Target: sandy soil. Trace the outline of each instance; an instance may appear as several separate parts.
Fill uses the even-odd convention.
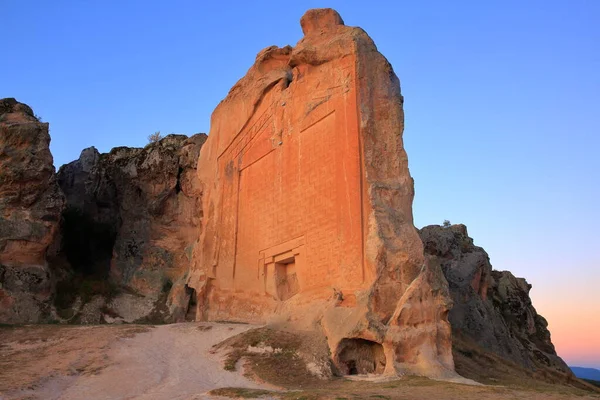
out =
[[[0,330],[0,398],[8,400],[19,399],[43,400],[122,399],[150,400],[175,399],[180,400],[212,398],[204,393],[212,389],[229,386],[251,388],[262,387],[243,377],[242,373],[225,371],[218,356],[210,354],[209,350],[213,345],[253,327],[248,325],[232,324],[204,324],[188,323],[152,327],[138,326],[116,326],[70,327],[45,326],[4,329]]]

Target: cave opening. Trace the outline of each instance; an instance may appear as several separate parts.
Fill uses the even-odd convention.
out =
[[[338,350],[337,365],[343,375],[381,374],[385,371],[386,360],[383,347],[380,343],[360,338],[347,338],[342,340],[338,346]]]
[[[57,312],[62,318],[71,318],[73,314],[72,306],[79,297],[85,303],[97,295],[110,299],[118,293],[118,286],[110,278],[111,261],[117,236],[118,217],[112,218],[114,214],[109,214],[109,218],[98,221],[93,216],[74,206],[68,206],[62,213],[60,251],[50,261],[53,269],[62,271],[58,276],[53,302]]]
[[[76,207],[67,207],[62,216],[63,220],[61,230],[62,235],[61,252],[68,261],[74,272],[87,276],[93,276],[99,279],[104,279],[108,277],[114,247],[117,235],[117,221],[100,222]]]

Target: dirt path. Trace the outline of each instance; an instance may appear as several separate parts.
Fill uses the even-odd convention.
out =
[[[5,381],[0,388],[0,398],[10,400],[22,399],[41,400],[121,399],[150,400],[175,399],[180,400],[212,398],[205,394],[208,390],[228,386],[252,388],[259,388],[259,385],[243,377],[241,373],[225,371],[218,357],[208,352],[214,344],[254,327],[249,325],[229,324],[203,324],[187,323],[143,328],[141,333],[122,328],[122,332],[110,332],[110,327],[57,328],[47,340],[22,337],[17,328],[9,335],[3,334],[0,355],[4,361],[12,357],[12,368],[17,367],[23,375],[28,373],[29,366],[38,371],[37,382],[19,381],[19,371],[14,371],[12,377],[16,382],[12,386]],[[0,380],[11,379],[5,372],[0,372]]]

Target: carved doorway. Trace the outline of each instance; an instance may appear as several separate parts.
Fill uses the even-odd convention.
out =
[[[291,257],[280,261],[275,264],[275,272],[277,296],[278,296],[279,300],[284,301],[292,297],[299,292],[299,287],[296,269],[296,264],[295,257]]]

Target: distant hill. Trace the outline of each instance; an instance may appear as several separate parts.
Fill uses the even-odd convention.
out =
[[[600,370],[592,368],[576,367],[570,366],[572,367],[570,367],[572,371],[578,378],[600,381]]]

